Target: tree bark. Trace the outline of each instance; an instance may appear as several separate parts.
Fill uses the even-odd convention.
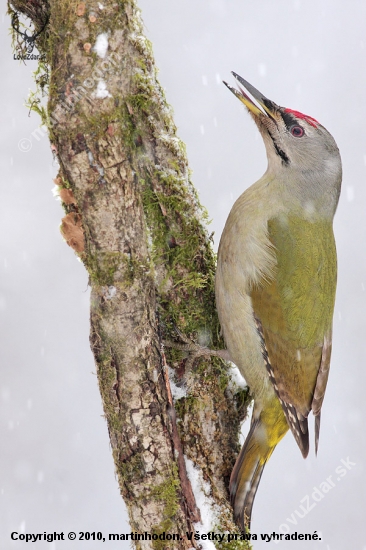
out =
[[[48,86],[48,109],[35,105],[48,128],[52,147],[61,165],[57,181],[65,212],[62,222],[63,236],[83,262],[89,273],[91,289],[90,338],[120,489],[127,506],[132,532],[153,534],[178,533],[181,540],[136,540],[135,549],[199,548],[199,542],[187,538],[186,533],[194,532],[202,518],[202,506],[210,508],[212,518],[210,528],[217,532],[236,531],[228,498],[228,481],[238,449],[238,434],[248,401],[248,392],[235,386],[230,377],[228,365],[217,359],[201,358],[190,372],[185,372],[185,358],[176,350],[164,349],[163,340],[174,338],[175,327],[204,344],[222,348],[214,302],[215,258],[205,226],[206,214],[191,183],[184,145],[177,136],[170,107],[158,82],[150,42],[144,37],[140,13],[134,0],[103,0],[103,10],[96,2],[13,0],[9,6],[31,18],[37,31],[47,24],[37,39],[37,47],[45,57],[37,83],[43,89]],[[206,498],[206,504],[196,503],[197,489],[191,486],[192,462]],[[246,548],[246,543],[237,542],[217,548]]]

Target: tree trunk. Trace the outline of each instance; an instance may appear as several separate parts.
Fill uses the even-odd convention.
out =
[[[143,34],[140,13],[134,1],[103,0],[103,10],[96,2],[12,0],[10,7],[30,17],[38,31],[47,25],[37,38],[37,47],[45,57],[38,78],[40,88],[48,87],[48,111],[34,103],[48,128],[53,149],[61,165],[57,181],[65,212],[62,222],[63,236],[83,262],[90,275],[91,295],[91,345],[96,363],[100,390],[121,492],[128,509],[132,532],[158,535],[162,533],[179,534],[179,540],[135,540],[136,549],[199,548],[200,544],[185,535],[196,530],[235,531],[227,489],[229,476],[237,453],[239,428],[246,411],[248,393],[231,382],[228,366],[218,359],[199,359],[191,372],[185,372],[185,359],[178,350],[164,349],[163,340],[174,338],[175,327],[204,344],[222,348],[214,302],[215,257],[204,224],[206,217],[191,183],[184,145],[177,136],[171,112],[158,81],[150,44]],[[245,548],[247,543],[235,542],[234,547],[227,543],[217,548]],[[191,481],[194,477],[198,480],[192,490]],[[204,521],[208,509],[211,518]]]

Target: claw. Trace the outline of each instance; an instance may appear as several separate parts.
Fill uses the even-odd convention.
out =
[[[231,361],[228,350],[213,350],[205,346],[201,346],[190,339],[185,335],[175,326],[175,330],[178,335],[180,340],[185,343],[180,343],[168,340],[163,340],[163,345],[170,348],[179,350],[184,351],[188,353],[185,366],[186,372],[191,370],[195,361],[200,357],[208,357],[210,356],[219,357],[224,360]]]

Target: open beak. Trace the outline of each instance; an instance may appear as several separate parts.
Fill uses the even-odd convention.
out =
[[[235,96],[239,98],[241,102],[245,105],[250,112],[257,116],[268,116],[273,119],[278,107],[275,103],[268,99],[255,88],[240,76],[234,72],[232,72],[233,75],[238,82],[251,94],[258,104],[263,110],[260,109],[252,100],[243,89],[239,85],[239,90],[234,88],[224,81],[224,83]]]

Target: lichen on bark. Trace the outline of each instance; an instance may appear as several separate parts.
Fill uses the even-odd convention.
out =
[[[64,233],[89,272],[91,289],[91,345],[97,367],[98,378],[120,489],[128,509],[132,531],[157,533],[168,530],[182,535],[182,541],[169,542],[169,548],[188,549],[194,544],[183,535],[193,530],[200,517],[186,471],[183,453],[199,467],[217,511],[217,529],[236,531],[227,494],[228,481],[238,448],[238,432],[249,399],[248,392],[233,388],[227,365],[217,359],[201,359],[191,373],[184,373],[185,359],[179,351],[164,349],[163,338],[172,336],[176,327],[187,335],[216,347],[222,346],[214,296],[215,257],[206,227],[207,215],[191,182],[185,147],[177,135],[172,113],[157,78],[151,45],[144,35],[140,13],[134,0],[104,1],[102,11],[96,1],[83,3],[72,0],[34,0],[31,4],[22,0],[11,0],[11,6],[31,18],[37,28],[48,17],[47,31],[39,37],[38,47],[45,56],[48,77],[48,112],[40,110],[47,121],[51,143],[61,165],[57,181],[65,210]],[[166,362],[176,369],[175,382],[188,385],[187,395],[173,403]],[[104,56],[92,46],[103,33],[108,46]],[[136,541],[136,549],[165,548],[152,541]]]

